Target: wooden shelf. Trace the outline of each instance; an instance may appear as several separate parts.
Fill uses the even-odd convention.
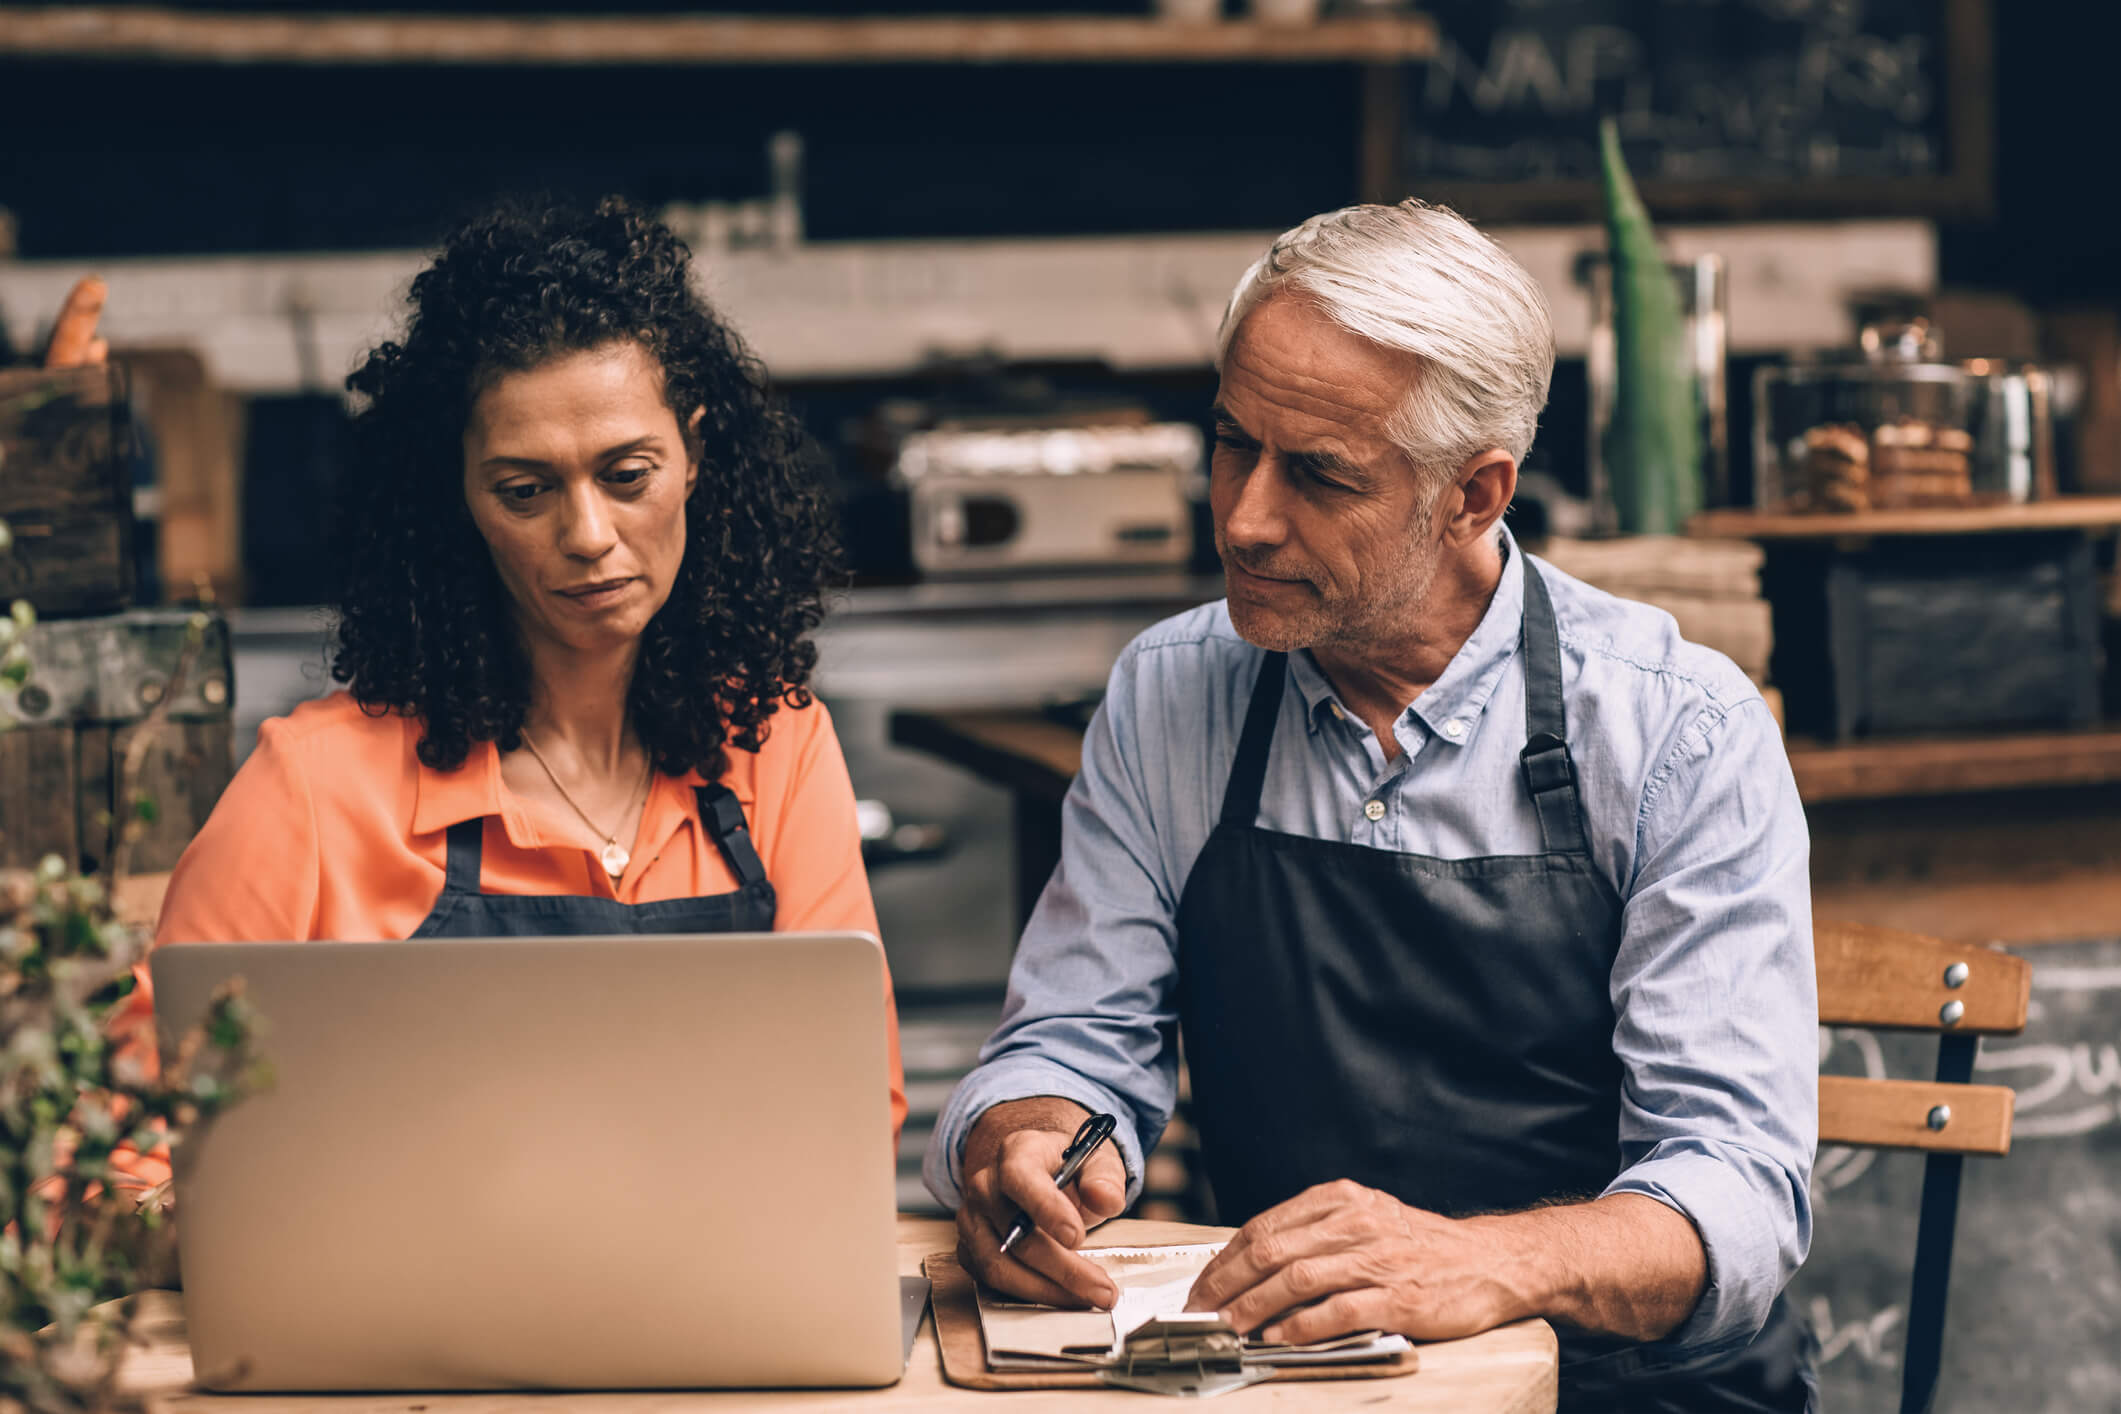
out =
[[[1877,511],[1848,514],[1777,514],[1738,510],[1719,510],[1702,513],[1688,522],[1687,533],[1695,537],[1757,540],[1840,539],[1888,536],[1934,536],[2121,527],[2121,497],[2078,496],[2025,504],[1986,508]]]
[[[1192,24],[1119,16],[808,18],[724,15],[519,17],[476,15],[217,13],[93,5],[0,8],[0,56],[242,65],[836,65],[902,63],[1393,63],[1430,57],[1437,51],[1438,26],[1424,16],[1349,17],[1302,25],[1225,22]]]
[[[2121,729],[2077,732],[2031,733],[1870,742],[1833,746],[1792,740],[1789,755],[1801,798],[1807,803],[1944,795],[2002,790],[2121,784]]]

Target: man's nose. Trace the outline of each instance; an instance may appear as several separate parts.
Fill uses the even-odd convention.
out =
[[[565,491],[561,512],[559,548],[570,557],[593,561],[600,558],[615,545],[617,537],[608,506],[600,488],[593,482],[571,486]]]
[[[1263,453],[1239,483],[1223,525],[1223,536],[1229,544],[1240,547],[1260,547],[1278,545],[1284,538],[1286,521],[1283,511],[1280,467],[1269,455]]]

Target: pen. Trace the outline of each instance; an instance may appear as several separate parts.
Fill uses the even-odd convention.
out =
[[[1115,1117],[1109,1114],[1099,1113],[1092,1115],[1080,1126],[1063,1155],[1061,1166],[1054,1178],[1055,1187],[1064,1189],[1075,1177],[1086,1160],[1112,1133],[1116,1125]],[[1000,1252],[1005,1254],[1033,1228],[1029,1215],[1019,1214],[1000,1244]]]

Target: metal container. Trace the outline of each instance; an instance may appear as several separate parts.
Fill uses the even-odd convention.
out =
[[[1191,423],[1011,429],[946,429],[909,435],[900,450],[892,481],[909,493],[914,563],[928,575],[1005,574],[1037,571],[1182,567],[1191,555],[1191,493],[1202,472],[1203,438]]]

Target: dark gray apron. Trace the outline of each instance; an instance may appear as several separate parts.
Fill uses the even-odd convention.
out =
[[[740,802],[726,787],[716,783],[696,790],[699,816],[733,871],[740,887],[730,893],[634,904],[593,896],[525,896],[485,894],[481,888],[484,818],[465,819],[449,827],[445,883],[435,905],[412,937],[525,937],[591,935],[611,933],[670,934],[772,931],[777,898],[749,835]]]
[[[1618,1134],[1622,1070],[1614,1051],[1610,975],[1620,940],[1622,903],[1591,859],[1567,736],[1558,635],[1549,592],[1522,555],[1525,588],[1522,635],[1527,695],[1522,777],[1538,816],[1544,853],[1445,860],[1260,829],[1255,820],[1287,671],[1285,654],[1266,654],[1242,730],[1219,822],[1192,869],[1178,908],[1179,1012],[1203,1162],[1222,1222],[1240,1223],[1318,1183],[1348,1178],[1442,1215],[1503,1211],[1599,1194],[1621,1169]],[[1739,1351],[1675,1360],[1614,1339],[1562,1331],[1562,1410],[1803,1411],[1815,1406],[1811,1335],[1778,1298],[1763,1333]]]

